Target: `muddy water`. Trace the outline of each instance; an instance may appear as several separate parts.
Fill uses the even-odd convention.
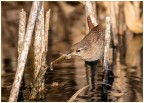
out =
[[[123,65],[119,65],[119,61],[116,66],[113,70],[115,77],[111,90],[108,90],[107,96],[107,99],[103,99],[103,94],[102,96],[101,91],[102,83],[101,85],[102,79],[102,69],[101,65],[96,66],[95,74],[94,72],[92,76],[91,71],[89,67],[85,68],[84,62],[78,58],[70,60],[66,61],[65,61],[60,64],[58,64],[54,65],[54,71],[52,71],[48,70],[46,77],[46,85],[45,100],[42,101],[57,102],[61,102],[68,101],[75,92],[92,82],[96,84],[91,87],[89,87],[82,91],[77,97],[74,101],[84,102],[88,102],[93,101],[93,102],[100,101],[106,101],[127,102],[142,102],[142,90],[143,92],[142,85],[142,79],[143,81],[142,75],[142,71],[141,67],[133,68],[129,68]],[[8,96],[9,98],[10,91],[14,76],[14,73],[8,73],[4,76],[2,76],[2,96],[1,100],[4,101],[8,101]],[[26,73],[25,75],[26,87],[29,86],[30,79],[31,74]],[[28,96],[28,91],[27,94]]]

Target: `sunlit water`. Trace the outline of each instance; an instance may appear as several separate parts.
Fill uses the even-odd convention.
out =
[[[82,60],[78,59],[77,58],[74,62],[74,59],[66,61],[65,61],[59,64],[57,64],[53,66],[54,70],[52,71],[48,70],[46,77],[46,81],[45,90],[46,88],[45,95],[45,100],[42,101],[57,102],[61,102],[68,101],[74,93],[83,87],[89,84],[91,80],[91,75],[90,73],[86,73],[86,69]],[[118,63],[117,62],[116,68],[113,69],[113,70],[115,77],[112,88],[111,90],[108,90],[107,99],[107,101],[126,102],[142,102],[142,90],[143,92],[142,85],[142,79],[143,81],[142,74],[142,70],[140,67],[134,68],[129,68],[125,66],[123,66]],[[102,97],[101,92],[102,72],[102,68],[103,67],[99,66],[97,68],[94,76],[95,88],[90,87],[81,92],[74,101],[77,101],[82,102],[82,101],[86,102],[95,101],[93,102],[99,101],[103,101],[101,97]],[[4,76],[2,76],[2,96],[1,100],[4,101],[8,101],[12,84],[14,77],[14,73],[8,73]],[[26,73],[25,75],[26,87],[29,86],[30,79],[29,79],[31,74]],[[25,95],[29,95],[27,90],[27,94]],[[88,74],[88,78],[87,76],[86,74]],[[89,69],[91,68],[86,68]]]

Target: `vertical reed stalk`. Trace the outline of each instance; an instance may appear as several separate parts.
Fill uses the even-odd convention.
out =
[[[96,7],[95,2],[89,1],[87,1],[83,4],[85,4],[86,18],[86,21],[89,16],[91,20],[91,21],[94,26],[97,26],[98,24],[96,18]],[[89,28],[90,28],[87,22],[86,24],[86,35],[89,31],[88,27]]]
[[[26,21],[26,13],[23,8],[22,11],[21,11],[19,16],[20,16],[19,24],[19,28],[18,39],[18,54],[20,57],[21,53],[21,52],[23,48],[22,48],[24,40],[25,35]],[[18,96],[18,100],[21,99],[19,100],[23,99],[23,93],[24,83],[25,85],[24,80],[24,75],[23,75],[21,83],[19,92]],[[19,60],[18,58],[18,65],[20,61]]]
[[[44,8],[43,5],[40,5],[38,12],[38,14],[36,22],[35,34],[34,39],[34,67],[35,65],[34,70],[34,81],[35,79],[36,78],[39,71],[41,67],[41,59],[42,55],[41,51],[42,53],[41,47],[42,49],[42,29],[43,21],[42,21],[44,13],[43,15]]]
[[[48,40],[48,36],[49,24],[50,14],[50,10],[46,13],[46,17],[45,28],[46,29],[42,29],[42,53],[41,63],[41,67],[39,72],[34,82],[33,89],[32,87],[31,93],[29,99],[34,99],[36,96],[41,87],[41,84],[44,85],[44,76],[48,67],[46,61],[46,57],[48,56],[46,56],[48,49],[47,50]],[[44,33],[43,31],[44,30]],[[43,91],[43,88],[42,89]]]
[[[103,63],[104,70],[104,74],[103,83],[104,83],[102,86],[102,97],[104,101],[107,101],[107,85],[104,85],[109,83],[108,82],[108,77],[109,63],[109,47],[111,38],[110,33],[110,17],[106,17],[106,27],[105,36],[105,40],[104,55],[104,65]]]
[[[18,42],[18,54],[19,56],[22,50],[24,40],[25,34],[26,20],[26,13],[23,8],[20,13],[19,27],[19,31],[18,35],[19,33]],[[18,61],[19,63],[19,60]]]
[[[104,55],[104,69],[107,70],[108,70],[108,66],[107,63],[109,63],[109,49],[111,37],[110,32],[110,17],[106,17],[106,29],[105,38],[105,42]]]
[[[118,2],[110,2],[110,9],[111,13],[110,11],[111,16],[110,14],[111,19],[111,23],[112,31],[113,42],[114,46],[117,46],[118,42],[118,38],[117,33],[118,33],[117,24],[118,26],[117,21],[117,14],[119,10],[118,6]]]
[[[112,32],[112,36],[113,50],[113,68],[114,68],[116,64],[117,50],[118,40],[118,36],[117,33],[118,35],[117,24],[118,26],[117,21],[117,16],[119,8],[118,9],[119,5],[118,7],[118,2],[110,2],[110,12],[111,22]]]
[[[34,1],[32,5],[32,6],[29,18],[27,27],[25,36],[22,49],[21,54],[20,56],[19,54],[19,63],[17,67],[17,72],[16,70],[15,78],[13,83],[12,88],[9,99],[9,102],[16,102],[17,100],[19,90],[23,74],[27,58],[28,53],[30,46],[32,36],[35,22],[37,16],[38,8],[40,4],[40,2],[38,1]]]

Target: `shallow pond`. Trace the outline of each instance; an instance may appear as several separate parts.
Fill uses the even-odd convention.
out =
[[[45,100],[42,101],[55,102],[64,102],[69,100],[77,91],[90,83],[94,83],[96,85],[90,86],[82,91],[77,97],[74,101],[84,102],[88,102],[92,101],[96,102],[97,101],[106,101],[127,102],[142,102],[142,94],[143,96],[142,90],[143,92],[142,85],[142,79],[143,81],[142,74],[142,70],[140,67],[134,68],[129,68],[125,66],[118,63],[113,71],[115,76],[114,83],[113,81],[112,89],[108,91],[106,98],[107,99],[104,99],[102,93],[101,95],[102,81],[102,67],[101,65],[97,65],[95,73],[91,74],[91,70],[88,66],[88,68],[85,67],[85,63],[81,60],[77,58],[75,59],[70,60],[66,61],[63,61],[62,63],[54,65],[54,71],[50,71],[49,69],[46,75],[46,83]],[[1,100],[4,101],[8,101],[9,96],[12,84],[14,77],[14,73],[8,73],[4,76],[2,76],[2,96]],[[25,78],[26,83],[26,87],[30,86],[28,85],[31,80],[31,75],[26,72],[24,76]],[[29,95],[28,91],[26,95]]]

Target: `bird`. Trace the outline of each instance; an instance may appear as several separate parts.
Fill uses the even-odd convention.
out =
[[[103,60],[104,54],[105,44],[106,42],[105,37],[105,33],[106,27],[102,24],[98,24],[97,26],[93,27],[87,35],[79,42],[73,45],[72,47],[69,55],[74,56],[78,56],[91,66],[91,70],[92,68],[94,71],[95,65],[97,65],[97,60],[101,59],[102,60]],[[114,81],[114,75],[111,68],[110,69],[110,64],[108,62],[108,67],[109,69],[105,70],[108,71],[105,73],[107,73],[106,75],[108,76],[107,81],[106,83],[109,84],[109,85],[106,85],[108,90],[112,89],[111,88],[111,86],[108,86],[111,85],[112,85]],[[103,73],[104,73],[102,79],[103,77],[103,81],[104,80],[105,69],[102,70],[104,70]],[[104,85],[104,84],[102,85],[103,87]],[[105,89],[105,88],[106,87],[102,88]],[[104,82],[105,83],[105,81],[102,82]]]
[[[95,61],[102,58],[104,54],[105,37],[105,26],[101,24],[96,25],[98,26],[93,27],[90,31],[81,41],[74,44],[71,48],[71,50],[69,54],[72,56],[77,56],[84,60],[85,61],[86,61],[90,62]]]
[[[74,44],[71,48],[70,52],[67,54],[62,54],[62,56],[55,60],[56,61],[51,62],[50,68],[52,69],[50,70],[53,70],[52,65],[56,63],[60,62],[66,59],[70,59],[72,55],[73,56],[78,56],[91,66],[92,69],[94,65],[97,65],[94,63],[98,63],[96,61],[100,59],[103,59],[104,55],[105,41],[105,29],[106,29],[104,25],[102,24],[98,24],[97,26],[93,27],[87,35],[80,41]],[[108,74],[108,84],[112,85],[114,80],[114,75],[111,69],[108,69],[107,76]],[[110,68],[110,66],[108,63],[108,68]],[[106,73],[104,71],[102,72]],[[110,89],[110,87],[107,88]],[[106,69],[102,69],[104,70]]]

